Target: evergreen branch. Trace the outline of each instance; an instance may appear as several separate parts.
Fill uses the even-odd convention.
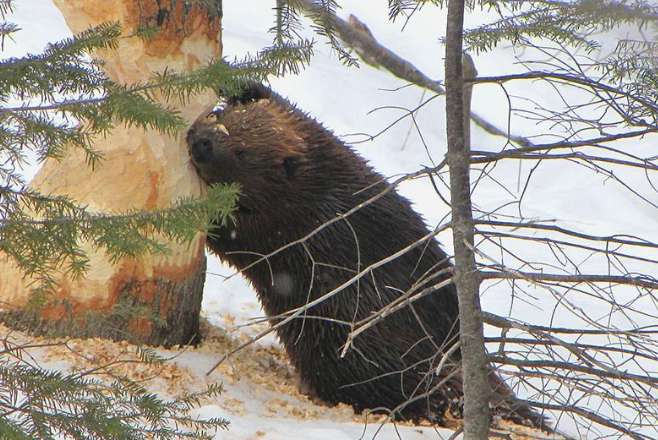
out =
[[[327,39],[327,43],[332,49],[336,51],[339,60],[344,64],[348,66],[358,66],[357,59],[347,50],[341,44],[336,34],[335,23],[334,17],[336,17],[336,10],[339,6],[335,0],[316,0],[308,3],[312,6],[305,8],[306,15],[312,22],[311,27],[317,34]]]
[[[311,20],[311,28],[314,32],[327,40],[327,44],[336,52],[340,61],[347,65],[357,65],[357,60],[342,45],[336,35],[335,22],[332,18],[339,6],[336,0],[277,0],[276,13],[276,25],[268,30],[275,34],[273,48],[282,48],[302,44],[308,44],[307,40],[302,39],[299,32],[302,27],[299,14],[303,11],[307,18]],[[283,72],[296,72],[288,69]]]
[[[658,8],[643,0],[628,1],[622,0],[578,0],[574,1],[540,0],[509,0],[497,1],[488,0],[480,2],[482,6],[494,9],[503,17],[499,20],[464,32],[464,38],[469,50],[477,52],[488,51],[506,41],[517,44],[524,38],[533,38],[549,40],[558,43],[584,47],[590,51],[599,47],[598,42],[587,37],[595,33],[609,30],[624,23],[638,23],[641,27],[650,22],[658,22]]]
[[[388,0],[389,16],[389,20],[393,21],[397,20],[400,16],[404,16],[408,19],[422,7],[426,4],[437,5],[435,6],[444,7],[446,2],[445,0]]]
[[[121,29],[117,23],[113,24],[103,24],[61,42],[50,44],[42,54],[36,55],[32,54],[22,58],[9,58],[0,62],[0,97],[5,98],[12,95],[16,95],[22,98],[36,96],[40,97],[42,101],[53,100],[56,94],[70,94],[91,95],[103,92],[106,81],[105,75],[96,68],[94,63],[89,61],[84,57],[90,52],[99,49],[116,48]]]
[[[276,14],[276,25],[268,30],[270,32],[275,34],[274,45],[284,45],[296,40],[301,40],[299,31],[302,29],[297,2],[293,1],[277,0],[277,4],[274,9]]]
[[[83,149],[87,154],[91,162],[99,157],[98,153],[90,146],[90,140],[88,132],[70,127],[68,123],[58,123],[45,115],[33,112],[18,112],[11,114],[7,114],[0,118],[0,124],[7,128],[2,135],[4,146],[14,145],[21,149],[28,148],[37,152],[39,162],[48,157],[61,158],[66,150],[71,146]]]
[[[530,10],[511,17],[506,17],[496,22],[470,30],[464,31],[464,40],[467,46],[467,50],[477,53],[490,51],[504,41],[508,41],[515,45],[520,43],[525,38],[534,38],[545,39],[562,44],[570,44],[576,46],[583,46],[591,51],[599,47],[596,41],[587,39],[578,31],[583,23],[571,21],[566,22],[561,12],[548,7]]]
[[[54,438],[60,435],[75,439],[176,439],[180,438],[211,439],[216,431],[227,427],[228,422],[222,418],[201,419],[191,416],[190,411],[200,405],[202,399],[216,397],[222,391],[221,386],[212,385],[205,391],[170,401],[163,400],[140,385],[124,377],[109,383],[92,378],[87,374],[83,375],[43,370],[19,360],[11,362],[3,358],[0,362],[0,434],[5,438]]]
[[[73,278],[84,273],[89,262],[86,250],[88,244],[100,249],[113,261],[126,256],[167,252],[166,242],[185,243],[230,217],[238,192],[237,186],[211,188],[206,199],[181,199],[169,208],[151,212],[95,213],[65,197],[53,197],[22,188],[20,169],[30,151],[36,152],[40,162],[47,157],[61,158],[70,147],[84,149],[92,166],[101,156],[90,143],[93,137],[101,135],[118,123],[173,133],[185,126],[178,114],[154,98],[158,91],[185,94],[187,90],[197,91],[214,84],[208,78],[202,85],[190,86],[193,80],[180,75],[179,80],[187,89],[173,83],[158,83],[156,78],[144,87],[119,85],[109,80],[99,67],[101,63],[89,60],[89,54],[96,50],[116,47],[120,32],[119,24],[104,24],[64,41],[49,45],[42,54],[6,59],[0,62],[0,254],[11,259],[24,274],[32,277],[37,294],[55,286],[59,272],[69,273]],[[226,428],[228,421],[219,418],[198,419],[190,413],[207,397],[214,397],[222,390],[218,387],[170,401],[165,401],[125,378],[117,376],[112,384],[97,380],[91,376],[110,373],[107,366],[75,373],[45,371],[22,359],[33,344],[18,346],[5,342],[5,350],[0,355],[0,438],[19,439],[43,438],[102,439],[212,439],[216,430]],[[16,26],[4,22],[0,27],[0,39],[17,30]],[[0,0],[0,15],[11,9],[10,0]],[[140,359],[153,363],[159,362],[158,357],[146,352]],[[44,296],[34,295],[29,299],[33,305]]]
[[[190,241],[200,232],[206,232],[213,223],[226,221],[231,215],[239,190],[235,184],[210,188],[206,199],[181,199],[170,208],[150,212],[132,211],[116,215],[94,214],[65,197],[47,197],[28,190],[23,191],[0,189],[0,193],[5,203],[4,215],[0,220],[0,250],[12,258],[25,274],[34,277],[47,287],[52,285],[52,272],[63,270],[75,277],[82,275],[87,268],[88,259],[81,246],[85,242],[92,242],[95,248],[104,249],[112,262],[125,257],[132,257],[146,253],[164,253],[168,251],[163,241],[182,243]],[[10,194],[11,198],[3,197]]]
[[[153,129],[173,135],[187,126],[187,122],[173,109],[166,108],[155,100],[149,98],[143,94],[132,92],[129,88],[121,87],[114,87],[107,96],[98,109],[100,114],[106,115],[107,118],[115,118],[129,126],[138,126],[144,129]],[[70,110],[70,106],[62,108]]]
[[[13,11],[13,0],[0,0],[0,17],[5,20],[6,15],[11,12]]]
[[[255,56],[247,55],[242,59],[230,63],[223,60],[214,60],[207,65],[185,74],[169,71],[157,73],[151,81],[133,85],[128,91],[133,93],[159,90],[167,100],[176,97],[184,102],[192,95],[208,88],[215,90],[240,90],[245,83],[255,81],[264,83],[269,75],[280,76],[289,73],[299,73],[304,66],[308,65],[313,52],[313,43],[307,40],[303,40],[298,42],[269,47],[261,50]]]
[[[37,152],[39,161],[48,157],[61,158],[69,147],[83,148],[89,164],[94,165],[103,156],[90,145],[93,138],[107,133],[117,122],[172,134],[187,126],[178,113],[152,98],[157,92],[167,100],[175,97],[184,103],[192,95],[207,89],[222,90],[238,90],[247,81],[265,81],[269,75],[282,75],[289,72],[298,73],[310,60],[312,53],[312,42],[305,40],[264,49],[255,56],[248,56],[232,65],[221,60],[215,61],[190,73],[162,72],[145,82],[128,86],[116,84],[106,78],[95,63],[89,63],[84,58],[87,52],[95,49],[115,47],[121,29],[117,24],[104,24],[60,43],[51,44],[43,54],[0,62],[0,99],[6,96],[15,96],[28,101],[20,105],[0,108],[0,137],[12,163],[21,163],[25,148]],[[53,122],[53,113],[60,117],[59,122]],[[35,97],[40,100],[40,104],[30,103]]]
[[[20,30],[20,28],[16,25],[12,23],[8,23],[4,22],[5,23],[0,23],[0,47],[4,48],[4,46],[5,38],[9,37],[13,34]]]

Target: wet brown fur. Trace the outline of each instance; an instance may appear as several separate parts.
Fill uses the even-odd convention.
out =
[[[345,402],[353,405],[357,412],[366,408],[392,412],[396,418],[411,419],[426,418],[441,423],[445,411],[459,412],[462,392],[458,350],[450,357],[437,376],[434,372],[446,352],[458,339],[458,306],[455,288],[451,283],[394,313],[357,337],[344,357],[339,356],[352,325],[372,315],[416,285],[418,292],[448,277],[451,265],[435,239],[430,239],[374,271],[276,331],[305,386],[312,394],[330,403]],[[245,268],[264,256],[308,234],[317,227],[381,192],[386,184],[382,176],[320,124],[265,87],[255,84],[227,103],[224,109],[201,118],[187,133],[192,161],[206,183],[238,182],[243,190],[234,222],[227,227],[217,228],[207,241],[211,250],[237,269]],[[407,200],[394,191],[319,232],[303,244],[295,245],[243,271],[252,284],[272,324],[279,321],[279,316],[334,289],[359,271],[418,241],[429,233],[426,225]],[[490,375],[498,402],[497,413],[521,423],[529,418],[534,425],[544,424],[544,420],[519,401],[497,375]]]

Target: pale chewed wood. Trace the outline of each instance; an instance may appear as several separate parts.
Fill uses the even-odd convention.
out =
[[[0,301],[7,322],[21,322],[33,331],[88,336],[103,336],[140,342],[174,344],[188,342],[196,336],[205,269],[204,237],[200,236],[194,243],[181,245],[170,243],[171,254],[164,256],[149,255],[138,259],[126,259],[113,265],[103,253],[83,244],[91,259],[90,269],[82,280],[72,280],[60,274],[58,291],[40,308],[26,307],[30,296],[30,284],[7,258],[0,255]],[[47,160],[30,185],[44,194],[66,195],[97,212],[115,213],[133,209],[146,210],[164,208],[181,197],[201,195],[204,187],[189,162],[183,134],[173,137],[153,131],[119,125],[107,135],[94,140],[95,147],[105,155],[102,164],[93,170],[87,165],[83,151],[73,150],[61,161]],[[184,2],[171,0],[54,0],[72,31],[76,33],[104,22],[122,22],[124,35],[116,49],[99,51],[92,55],[104,61],[103,68],[111,79],[123,84],[141,82],[159,71],[189,71],[221,55],[220,17],[199,3],[190,9],[185,7]],[[178,109],[182,117],[191,122],[215,102],[214,94],[209,91],[193,97],[189,102],[168,101],[167,105]],[[154,38],[147,41],[131,35],[141,26],[155,26],[162,29]],[[135,310],[121,316],[126,306]]]

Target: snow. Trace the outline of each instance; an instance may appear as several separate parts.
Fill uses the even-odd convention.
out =
[[[445,101],[441,98],[434,99],[417,113],[416,120],[425,145],[408,118],[368,142],[362,133],[375,134],[406,112],[399,108],[414,108],[429,95],[414,87],[400,88],[404,83],[385,72],[363,65],[358,69],[342,66],[321,40],[310,68],[298,75],[272,80],[273,89],[293,101],[355,147],[378,170],[386,176],[398,176],[441,161],[445,153]],[[658,240],[658,218],[656,208],[634,196],[615,182],[574,163],[547,161],[537,169],[525,195],[522,213],[526,219],[559,220],[561,225],[595,235],[606,235],[628,231],[647,239]],[[290,417],[266,415],[262,409],[266,398],[254,392],[250,383],[239,383],[228,386],[224,397],[254,403],[244,414],[228,413],[224,407],[210,403],[199,410],[200,415],[229,417],[231,430],[217,434],[217,439],[277,439],[300,438],[316,440],[370,438],[379,425],[368,425],[366,433],[363,424],[328,418],[301,421]],[[366,23],[379,41],[413,63],[432,78],[442,79],[443,58],[440,40],[445,24],[444,12],[427,6],[403,28],[403,21],[390,24],[384,4],[352,0],[343,2],[342,16],[352,13]],[[572,292],[561,299],[572,303],[572,307],[556,307],[556,299],[549,293],[532,288],[528,294],[510,295],[509,284],[490,285],[482,298],[483,309],[505,316],[509,315],[535,323],[577,327],[583,325],[583,315],[596,320],[610,315],[613,325],[626,328],[630,321],[604,303]],[[263,325],[248,325],[263,315],[250,283],[211,256],[203,304],[203,315],[213,324],[225,328],[234,335],[256,333]],[[272,43],[267,31],[274,22],[271,0],[224,0],[223,42],[226,58],[242,57]],[[18,56],[27,52],[39,52],[46,43],[71,35],[61,16],[50,0],[18,0],[11,20],[23,28],[14,41],[7,41],[2,56]],[[427,178],[403,183],[399,189],[425,217],[429,225],[441,224],[448,214],[448,207],[439,200]],[[473,110],[503,129],[507,124],[508,112],[505,95],[499,86],[482,85],[474,93]],[[493,75],[525,70],[523,66],[516,65],[513,51],[504,48],[475,58],[480,75]],[[474,191],[474,203],[485,212],[509,202],[510,195],[491,180],[485,178]],[[530,164],[507,161],[498,165],[495,171],[496,180],[518,196]],[[512,83],[507,89],[511,96],[532,97],[546,104],[559,105],[559,99],[545,83]],[[400,427],[398,433],[389,423],[377,438],[426,439],[448,437],[448,431],[417,427]],[[175,361],[184,364],[201,377],[220,355],[185,353]],[[510,249],[531,261],[556,261],[549,249],[521,242],[509,244]],[[601,258],[590,258],[588,253],[573,251],[574,265],[584,273],[605,273],[608,262]],[[473,149],[492,151],[501,150],[504,139],[490,136],[473,126]],[[643,189],[643,195],[656,204],[658,200],[642,173],[619,171],[619,175]],[[640,140],[616,144],[638,155],[655,148],[656,136]],[[544,132],[547,127],[537,127],[534,122],[515,118],[512,127],[515,134],[530,135]],[[655,305],[644,299],[637,307],[648,311],[649,316],[633,315],[636,325],[655,325]],[[656,274],[655,265],[632,263],[627,270]],[[501,252],[489,243],[481,248],[489,255],[498,258]],[[451,247],[451,235],[446,232],[438,237],[449,252]],[[264,346],[278,346],[276,339],[271,335],[258,342]],[[616,296],[632,298],[633,289],[617,289]],[[520,265],[509,253],[504,260],[514,268]],[[481,21],[484,13],[477,13],[469,18],[473,24]],[[658,366],[646,363],[645,368],[656,373]],[[515,206],[502,211],[510,214],[518,213]],[[578,91],[566,91],[569,97],[578,97]],[[35,168],[28,168],[25,175],[32,175]]]
[[[308,422],[304,421],[294,421],[292,427],[289,419],[281,418],[241,417],[231,417],[231,426],[229,430],[218,434],[216,440],[225,440],[254,438],[254,431],[257,437],[268,440],[287,440],[294,438],[313,440],[350,440],[363,438],[367,439],[372,438],[377,430],[377,438],[401,438],[407,440],[421,440],[429,437],[419,428],[397,427],[397,433],[393,425],[387,424],[382,427],[378,424],[365,425],[354,423],[340,423],[324,420]],[[204,411],[199,414],[211,417],[215,414],[210,407],[210,411]],[[447,439],[451,433],[446,430],[439,430],[442,436]]]

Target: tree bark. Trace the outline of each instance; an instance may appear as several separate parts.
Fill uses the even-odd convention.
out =
[[[445,65],[448,162],[450,173],[452,224],[455,258],[455,269],[454,280],[458,291],[460,314],[460,338],[464,392],[464,436],[466,440],[487,439],[489,431],[489,402],[491,393],[488,378],[488,364],[484,345],[483,328],[479,295],[479,275],[476,267],[473,249],[474,239],[472,208],[470,196],[470,137],[469,133],[470,89],[464,89],[464,70],[471,70],[470,75],[475,75],[474,68],[463,70],[462,57],[463,24],[464,16],[464,0],[449,0],[448,7]]]
[[[99,336],[150,344],[187,344],[197,339],[202,292],[205,276],[205,237],[200,235],[192,244],[169,243],[170,254],[164,255],[146,255],[137,259],[124,259],[114,265],[88,242],[82,244],[90,259],[90,268],[82,279],[73,279],[59,273],[57,291],[42,301],[32,301],[30,283],[7,258],[0,255],[0,300],[4,322],[40,333],[80,336]],[[201,195],[204,188],[189,161],[183,133],[175,137],[134,127],[118,126],[105,136],[94,140],[95,148],[104,153],[104,160],[94,171],[86,164],[84,152],[73,150],[61,161],[47,160],[30,185],[43,194],[66,195],[95,212],[111,213],[164,208],[181,197]],[[113,81],[125,84],[141,82],[166,69],[181,72],[189,71],[221,55],[221,2],[190,2],[174,0],[54,0],[74,34],[104,22],[121,22],[124,32],[117,49],[99,51],[92,55],[104,61],[103,69]],[[217,100],[213,92],[209,91],[182,103],[175,100],[166,101],[168,106],[177,108],[181,116],[190,122]],[[147,41],[134,35],[139,28],[159,27],[159,33]]]

